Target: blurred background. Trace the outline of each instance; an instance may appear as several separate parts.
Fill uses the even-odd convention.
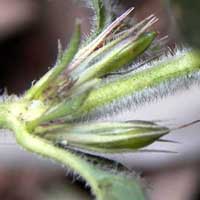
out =
[[[88,9],[69,0],[0,0],[0,94],[7,88],[9,94],[16,93],[20,95],[31,86],[32,81],[39,79],[55,62],[57,54],[57,48],[58,38],[65,47],[73,31],[75,17],[82,18],[82,31],[86,34],[89,32],[90,26],[89,20],[93,13]],[[199,134],[200,126],[195,124],[195,126],[170,134],[166,139],[171,139],[179,142],[179,144],[165,144],[157,143],[148,148],[169,150],[178,152],[176,154],[162,153],[146,153],[119,155],[113,158],[119,160],[130,168],[136,170],[139,174],[146,179],[146,186],[149,192],[151,200],[199,200],[200,190],[199,160],[200,150],[200,138]],[[66,169],[51,161],[45,160],[24,151],[16,145],[10,133],[1,130],[0,137],[0,199],[5,200],[41,200],[66,199],[68,200],[91,199],[85,189],[84,183],[80,182],[73,183],[73,177],[68,174]],[[177,92],[177,94],[144,106],[140,109],[133,112],[125,112],[112,119],[138,119],[155,120],[161,118],[174,125],[179,125],[193,120],[198,119],[200,111],[200,91],[198,86],[192,86],[190,90]],[[125,10],[131,6],[135,7],[134,17],[139,20],[153,13],[159,18],[159,22],[153,27],[159,32],[159,38],[168,34],[169,38],[168,44],[172,49],[180,42],[186,42],[193,45],[195,42],[190,43],[190,39],[185,36],[181,25],[184,18],[184,13],[178,5],[171,4],[167,1],[155,0],[121,0],[122,8]],[[199,30],[198,22],[190,30]],[[191,16],[191,12],[186,12],[187,16]]]

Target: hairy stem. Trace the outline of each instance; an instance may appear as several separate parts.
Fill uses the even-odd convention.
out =
[[[124,194],[124,189],[130,194],[127,198],[127,200],[131,199],[138,200],[144,200],[144,196],[143,191],[137,181],[135,181],[132,177],[128,178],[118,175],[113,174],[102,170],[89,163],[79,156],[73,153],[68,150],[59,148],[52,143],[35,135],[31,135],[27,130],[23,122],[19,120],[16,116],[15,117],[10,109],[9,111],[9,105],[0,105],[0,128],[6,128],[12,130],[15,134],[16,139],[19,145],[23,147],[27,150],[38,154],[44,157],[52,159],[58,162],[63,164],[68,167],[76,173],[80,175],[90,185],[93,192],[97,198],[97,200],[116,199],[116,200],[121,199]],[[125,183],[130,184],[127,188]],[[111,194],[108,192],[112,190]],[[115,196],[117,193],[117,199]]]
[[[6,107],[1,105],[0,108],[0,127],[5,128],[7,128],[11,130],[15,133],[16,139],[18,143],[19,144],[27,150],[36,153],[45,157],[50,158],[56,160],[61,163],[70,168],[81,175],[83,178],[87,180],[90,185],[91,185],[94,191],[98,190],[97,188],[97,184],[95,179],[93,173],[96,173],[96,169],[91,165],[90,165],[79,157],[69,151],[61,149],[62,148],[57,147],[45,140],[36,136],[32,135],[28,133],[25,126],[18,119],[11,115],[9,111]]]
[[[167,83],[169,81],[189,75],[196,72],[200,72],[200,56],[199,52],[186,52],[182,55],[174,58],[168,59],[153,66],[149,68],[136,73],[134,73],[124,77],[124,76],[108,83],[104,84],[98,88],[92,91],[82,107],[79,114],[77,112],[77,116],[83,115],[88,113],[103,106],[125,97],[128,96],[133,95],[138,92],[141,92],[146,89],[156,87],[163,83]]]

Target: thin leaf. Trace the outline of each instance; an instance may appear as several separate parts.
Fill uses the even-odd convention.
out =
[[[127,64],[130,64],[136,57],[142,53],[150,46],[156,35],[154,32],[150,32],[141,36],[138,40],[135,41],[135,37],[134,36],[131,38],[127,39],[127,41],[122,44],[120,44],[117,46],[107,55],[98,62],[79,75],[79,79],[76,84],[78,85],[84,82],[94,78],[99,78],[113,71],[115,71]]]
[[[92,9],[94,13],[93,19],[91,20],[92,24],[91,33],[85,42],[83,43],[84,45],[91,41],[103,31],[106,27],[108,25],[113,21],[116,14],[115,15],[116,3],[117,5],[116,0],[115,1],[99,0],[89,0],[91,1],[84,0],[88,6],[88,7]]]
[[[166,88],[171,88],[170,84],[174,81],[183,77],[187,76],[188,84],[192,84],[196,79],[191,75],[200,71],[200,59],[199,52],[193,51],[189,51],[177,55],[173,57],[167,58],[158,62],[155,62],[146,68],[137,72],[130,73],[130,74],[125,76],[121,76],[117,79],[107,82],[101,86],[97,89],[92,91],[82,107],[80,113],[76,113],[73,118],[78,118],[87,114],[92,113],[95,109],[104,112],[103,106],[108,106],[110,112],[110,105],[127,97],[134,96],[139,92],[148,95],[148,89],[152,89],[158,87],[163,84],[167,84]],[[156,93],[163,96],[172,91],[176,90],[176,88],[169,90],[164,91],[162,87],[162,95],[160,90]],[[149,100],[158,96],[148,96]],[[185,80],[184,84],[178,87],[183,87],[186,82]],[[141,103],[141,98],[136,101]],[[132,104],[136,103],[133,99]],[[188,88],[188,85],[184,86]],[[191,81],[189,80],[191,76]]]
[[[111,52],[113,48],[114,47],[121,42],[131,36],[134,36],[136,41],[140,35],[141,34],[145,33],[145,32],[151,25],[157,21],[157,19],[154,15],[150,15],[150,16],[138,23],[132,27],[126,30],[121,32],[116,35],[112,35],[112,39],[108,39],[112,41],[110,41],[108,42],[100,48],[95,51],[81,63],[80,64],[77,68],[73,70],[72,75],[76,80],[82,72],[93,65],[107,55],[107,52],[108,54],[110,50]]]
[[[76,90],[68,97],[60,103],[56,104],[57,105],[52,106],[39,117],[33,120],[27,122],[27,124],[26,124],[29,130],[30,131],[31,131],[37,126],[43,123],[48,123],[49,121],[62,119],[64,117],[69,115],[70,116],[74,113],[79,111],[80,107],[81,107],[88,96],[91,90],[97,82],[99,80],[95,79],[94,80],[86,82],[87,83],[83,84],[81,88],[76,88]]]
[[[65,51],[64,51],[62,56],[59,56],[59,59],[54,67],[49,71],[33,86],[26,92],[25,97],[28,100],[34,99],[38,99],[41,95],[45,89],[47,89],[54,80],[56,80],[59,75],[65,70],[68,65],[72,60],[78,49],[78,48],[80,41],[80,23],[78,20],[76,24],[76,29],[74,34],[69,45],[68,49]]]
[[[96,19],[94,19],[96,23],[95,34],[96,35],[98,35],[105,27],[107,23],[107,21],[106,17],[108,17],[106,13],[106,9],[104,4],[102,0],[92,0],[92,2],[95,14]]]
[[[90,55],[94,52],[95,49],[105,41],[106,37],[110,35],[112,32],[113,31],[121,24],[123,20],[127,18],[128,15],[132,12],[134,8],[130,8],[113,22],[100,34],[90,43],[78,51],[75,58],[76,58],[75,62],[72,63],[69,67],[67,71],[67,73],[70,73],[72,71],[82,62]]]

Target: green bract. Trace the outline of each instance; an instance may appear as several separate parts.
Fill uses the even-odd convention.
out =
[[[169,132],[169,129],[159,126],[154,123],[141,121],[132,121],[134,122],[120,123],[88,123],[81,125],[70,125],[57,127],[50,131],[43,132],[43,137],[44,137],[52,141],[56,141],[61,145],[65,147],[73,148],[77,148],[94,152],[103,153],[116,153],[128,151],[135,151],[152,143],[161,137]]]

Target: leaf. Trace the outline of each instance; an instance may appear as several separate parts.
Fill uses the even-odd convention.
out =
[[[74,34],[70,42],[68,49],[63,52],[62,57],[60,54],[58,58],[59,58],[55,66],[49,71],[33,86],[26,92],[25,97],[28,100],[34,99],[38,99],[44,91],[44,90],[48,88],[52,82],[56,80],[59,75],[65,70],[68,65],[72,60],[78,49],[80,41],[80,24],[78,20],[76,24],[76,29]],[[55,88],[55,83],[54,86]]]
[[[110,41],[105,44],[101,47],[96,50],[82,62],[81,62],[77,68],[73,70],[72,75],[73,78],[74,76],[74,79],[77,79],[81,73],[99,61],[103,58],[108,55],[108,53],[114,49],[114,47],[117,48],[117,44],[119,47],[119,43],[120,43],[131,36],[134,36],[136,41],[140,35],[144,34],[147,29],[154,23],[158,20],[157,19],[154,15],[150,15],[150,16],[146,18],[132,27],[124,31],[122,31],[116,34],[113,34],[111,38],[109,39]]]
[[[81,63],[89,56],[104,42],[105,42],[106,38],[122,23],[122,21],[126,19],[128,15],[132,12],[134,8],[131,8],[129,9],[114,21],[100,34],[93,40],[87,45],[80,49],[77,53],[75,57],[76,61],[77,62],[72,63],[68,68],[68,72],[69,70],[70,72],[77,68],[80,64]]]
[[[97,63],[91,66],[85,71],[81,74],[79,74],[79,79],[76,84],[79,85],[84,82],[94,78],[99,78],[113,71],[115,71],[122,67],[123,67],[127,64],[130,64],[136,57],[142,53],[150,46],[156,35],[156,33],[154,32],[150,32],[140,36],[136,41],[135,37],[129,38],[121,44],[120,44],[115,47]]]
[[[136,180],[132,177],[127,177],[124,175],[117,175],[107,174],[105,175],[103,174],[102,178],[98,180],[98,184],[99,190],[97,194],[97,199],[100,200],[144,200],[146,199],[144,193],[144,192],[139,185],[138,181]]]
[[[30,131],[31,131],[37,126],[44,123],[48,123],[50,121],[55,120],[57,121],[63,118],[63,117],[70,116],[74,113],[78,112],[80,108],[81,107],[88,96],[91,90],[98,81],[98,79],[93,79],[95,80],[89,81],[87,82],[80,87],[74,88],[75,89],[69,92],[72,92],[71,94],[69,93],[69,96],[63,100],[61,102],[51,106],[43,114],[37,118],[27,122],[26,124],[29,130]]]
[[[88,6],[88,7],[92,9],[94,13],[94,16],[92,20],[92,30],[91,34],[88,39],[87,37],[86,43],[88,43],[88,41],[91,41],[95,37],[102,32],[105,27],[113,21],[114,14],[114,10],[115,6],[114,7],[112,1],[107,2],[106,0],[89,0],[91,1],[84,0]],[[115,3],[114,6],[116,3],[115,1]]]
[[[98,87],[98,89],[91,91],[91,92],[81,109],[79,114],[74,115],[74,118],[79,118],[81,113],[81,116],[87,115],[91,113],[95,110],[101,111],[105,113],[103,106],[108,106],[109,110],[106,110],[111,112],[110,103],[114,108],[114,103],[121,100],[125,101],[129,97],[134,97],[134,94],[136,99],[132,100],[132,104],[138,105],[142,100],[137,97],[139,91],[142,95],[143,99],[148,101],[158,96],[154,96],[150,93],[151,96],[147,96],[147,99],[144,99],[145,94],[148,95],[148,89],[151,90],[163,84],[166,84],[164,88],[171,88],[173,85],[173,89],[164,90],[163,87],[156,92],[157,95],[165,96],[169,93],[174,91],[177,87],[175,89],[172,81],[179,79],[186,76],[186,80],[188,80],[188,84],[186,87],[191,84],[196,80],[192,75],[194,73],[198,73],[200,70],[200,57],[198,51],[185,51],[182,53],[180,53],[173,57],[165,58],[159,62],[155,62],[142,70],[128,74],[125,76],[120,76],[115,79],[105,83]],[[183,82],[185,83],[178,87],[183,87],[186,82],[186,81]],[[189,80],[191,76],[191,81]]]
[[[92,2],[95,14],[96,19],[93,20],[96,22],[95,35],[98,35],[105,27],[107,23],[107,17],[110,18],[110,16],[106,14],[106,8],[102,0],[94,0],[90,1]]]

